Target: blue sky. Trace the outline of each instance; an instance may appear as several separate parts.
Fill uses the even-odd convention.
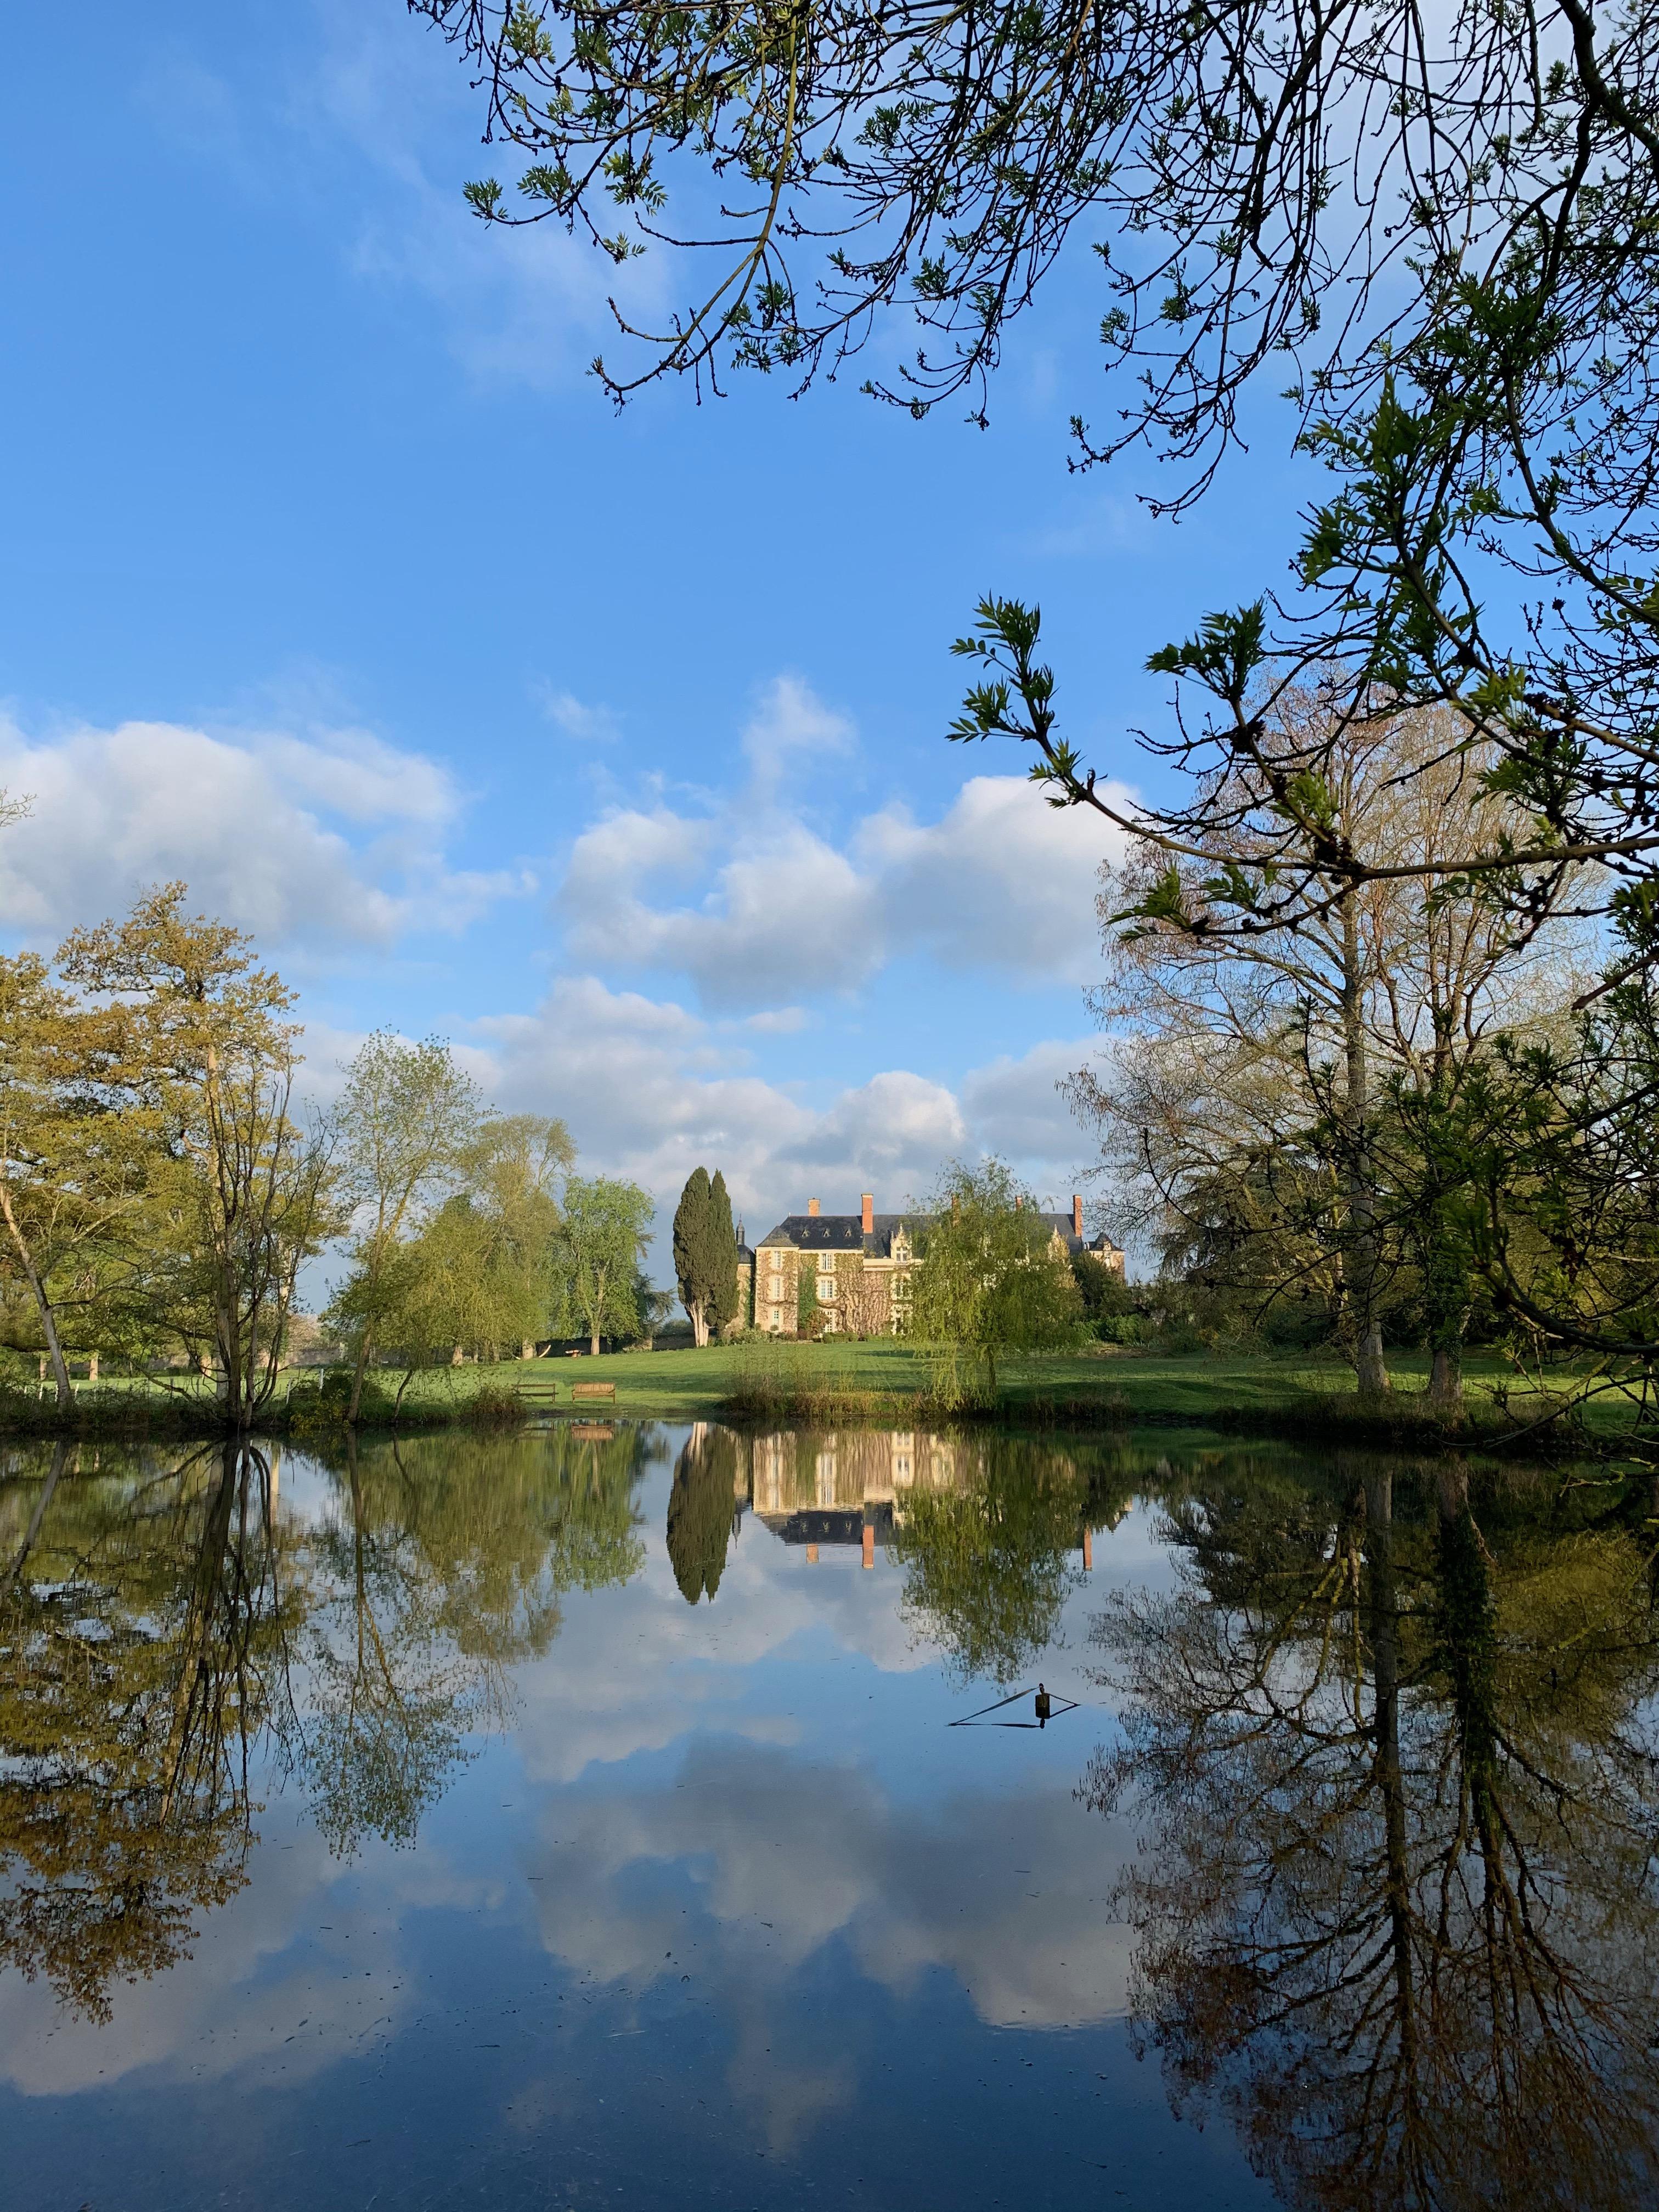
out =
[[[301,992],[316,1087],[372,1026],[450,1036],[504,1106],[563,1115],[589,1168],[635,1175],[668,1206],[690,1165],[723,1165],[752,1231],[816,1194],[831,1208],[925,1191],[945,1156],[994,1148],[1062,1200],[1090,1151],[1054,1094],[1054,1079],[1097,1047],[1080,997],[1093,965],[1094,826],[1041,808],[1012,754],[945,744],[963,675],[947,647],[988,588],[1040,600],[1072,729],[1103,769],[1147,788],[1128,731],[1166,712],[1144,657],[1204,611],[1278,581],[1310,482],[1285,462],[1290,421],[1271,404],[1200,515],[1176,527],[1145,515],[1151,463],[1068,476],[1066,417],[1109,412],[1092,335],[1103,307],[1091,256],[1079,251],[1014,339],[982,433],[951,409],[920,425],[838,385],[793,402],[775,381],[699,408],[689,388],[653,390],[618,419],[583,368],[605,339],[608,267],[554,233],[488,234],[465,213],[459,185],[483,168],[477,108],[453,57],[394,0],[132,9],[96,1],[77,15],[72,81],[50,18],[20,18],[1,98],[6,527],[0,534],[0,782],[34,798],[33,818],[0,840],[0,928],[40,945],[169,876],[249,929]]]

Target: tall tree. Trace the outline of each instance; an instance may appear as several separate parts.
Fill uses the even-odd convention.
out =
[[[141,1299],[155,1325],[215,1360],[228,1420],[245,1431],[270,1400],[300,1268],[337,1228],[329,1147],[321,1133],[303,1128],[291,1110],[299,1028],[289,1018],[295,996],[272,971],[258,966],[245,933],[185,911],[186,886],[173,883],[140,900],[126,920],[72,933],[60,957],[68,981],[122,1007],[137,1031],[126,1100],[156,1118],[173,1180],[162,1211],[176,1229],[173,1247],[152,1249]]]
[[[1573,901],[1575,872],[1563,870],[1548,901],[1524,917],[1478,884],[1436,888],[1413,874],[1332,880],[1333,899],[1281,921],[1264,915],[1249,933],[1230,927],[1224,900],[1231,873],[1286,846],[1269,804],[1247,809],[1243,793],[1224,794],[1202,860],[1176,865],[1152,841],[1138,840],[1104,876],[1099,907],[1109,980],[1093,994],[1096,1013],[1122,1038],[1110,1060],[1073,1079],[1072,1100],[1097,1127],[1142,1220],[1153,1219],[1173,1252],[1232,1261],[1235,1282],[1253,1284],[1261,1310],[1324,1276],[1364,1395],[1387,1389],[1381,1318],[1392,1277],[1408,1244],[1431,1299],[1438,1398],[1456,1401],[1456,1352],[1469,1304],[1466,1241],[1455,1236],[1437,1176],[1400,1140],[1409,1127],[1426,1141],[1498,1031],[1533,1024],[1571,998],[1583,930],[1558,913]],[[1328,756],[1327,820],[1356,854],[1382,867],[1401,854],[1431,857],[1525,830],[1517,810],[1482,781],[1492,756],[1467,755],[1444,713],[1402,714],[1341,732]],[[1299,750],[1322,703],[1313,696],[1284,701],[1263,745]],[[1212,1235],[1225,1222],[1234,1249],[1224,1256]],[[1312,880],[1318,856],[1296,854]]]
[[[631,1182],[609,1178],[586,1179],[572,1176],[567,1177],[558,1248],[563,1310],[589,1337],[592,1353],[598,1355],[603,1334],[634,1334],[641,1324],[635,1288],[655,1208],[649,1194]]]
[[[385,1321],[394,1310],[403,1271],[395,1266],[402,1240],[422,1222],[432,1206],[453,1188],[476,1136],[484,1106],[477,1085],[455,1063],[449,1044],[434,1037],[414,1044],[383,1030],[368,1038],[351,1060],[335,1114],[343,1200],[355,1210],[351,1276],[340,1315],[355,1339],[352,1383],[347,1418],[354,1422],[359,1413],[365,1373],[381,1343]]]
[[[730,1203],[720,1170],[713,1178],[699,1165],[687,1180],[677,1208],[673,1228],[673,1253],[676,1278],[683,1304],[692,1326],[695,1344],[708,1344],[711,1331],[731,1319],[737,1303],[737,1248]]]
[[[36,955],[0,958],[0,1216],[8,1260],[21,1277],[62,1406],[72,1397],[63,1339],[65,1327],[83,1337],[112,1273],[125,1273],[126,1247],[151,1182],[155,1122],[130,1095],[134,1070],[132,1028],[121,1008],[88,1006],[53,978],[48,964]]]

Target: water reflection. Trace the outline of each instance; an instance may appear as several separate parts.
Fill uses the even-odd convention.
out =
[[[15,1461],[0,1500],[0,1964],[47,1980],[64,2002],[91,2019],[107,2018],[112,1985],[157,1972],[185,1955],[202,1915],[241,1887],[253,1838],[255,1757],[304,1783],[318,1830],[343,1856],[372,1835],[406,1845],[464,1754],[469,1733],[505,1718],[511,1667],[546,1650],[558,1630],[564,1593],[627,1579],[641,1564],[632,1492],[653,1447],[634,1431],[601,1443],[562,1435],[487,1442],[461,1457],[439,1439],[349,1450],[329,1462],[333,1510],[314,1522],[273,1515],[281,1460],[256,1446],[228,1444],[167,1458],[57,1446],[43,1465]]]
[[[1659,2188],[1652,2039],[1659,1990],[1654,1848],[1659,1798],[1652,1701],[1659,1683],[1650,1529],[1613,1488],[1489,1476],[1475,1489],[1461,1465],[1392,1469],[1338,1462],[1323,1483],[1219,1482],[1172,1502],[1169,1533],[1188,1570],[1177,1595],[1120,1597],[1097,1625],[1108,1678],[1127,1700],[1124,1740],[1092,1766],[1090,1795],[1109,1813],[1132,1802],[1146,1823],[1145,1849],[1121,1891],[1139,1942],[1134,2003],[1143,2033],[1161,2050],[1175,2092],[1219,2098],[1286,2204],[1346,2208],[1650,2206]]]
[[[839,2197],[879,2172],[889,2203],[1079,2204],[1121,2183],[1133,2201],[1364,2212],[1648,2204],[1659,2197],[1651,2037],[1659,2007],[1654,1705],[1659,1685],[1650,1499],[1553,1476],[970,1433],[657,1431],[590,1422],[495,1439],[427,1438],[296,1460],[252,1448],[179,1455],[31,1451],[0,1462],[0,2124],[34,2161],[38,2202],[215,2203],[237,2148],[211,2148],[221,2112],[334,2114],[341,2144],[384,2141],[391,2166],[364,2187],[310,2164],[258,2167],[270,2208],[385,2201],[796,2204],[809,2180]],[[1232,2123],[1200,2136],[1121,2080],[1121,2018],[1128,2010],[1183,2110],[1213,2106]],[[119,2180],[138,2130],[193,2146],[194,2178],[141,2197]],[[102,2198],[77,2163],[80,2117],[109,2112]],[[1042,1679],[1059,1727],[998,1698]]]

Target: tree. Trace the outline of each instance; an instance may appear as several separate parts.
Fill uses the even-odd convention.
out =
[[[1060,1349],[1079,1340],[1081,1308],[1066,1256],[1059,1251],[1030,1194],[1020,1190],[1006,1165],[993,1158],[975,1167],[956,1162],[944,1170],[931,1204],[914,1295],[913,1330],[916,1336],[983,1358],[988,1390],[994,1398],[999,1354]]]
[[[589,1336],[592,1353],[599,1353],[602,1334],[636,1334],[641,1322],[634,1290],[655,1209],[649,1194],[631,1182],[602,1177],[588,1180],[572,1176],[566,1179],[558,1249],[563,1313]]]
[[[1109,981],[1092,995],[1097,1018],[1127,1033],[1114,1061],[1073,1079],[1072,1102],[1101,1132],[1135,1214],[1164,1237],[1166,1250],[1250,1289],[1258,1312],[1320,1286],[1354,1358],[1362,1396],[1387,1390],[1382,1316],[1394,1276],[1411,1260],[1435,1359],[1436,1402],[1456,1403],[1459,1350],[1470,1304],[1468,1243],[1452,1221],[1437,1131],[1499,1032],[1533,1029],[1571,999],[1583,930],[1555,919],[1573,900],[1578,872],[1565,869],[1533,910],[1522,915],[1486,889],[1376,872],[1360,884],[1332,877],[1333,897],[1281,920],[1264,914],[1249,932],[1230,927],[1224,900],[1231,875],[1273,849],[1279,865],[1317,880],[1323,862],[1288,842],[1265,791],[1239,789],[1218,793],[1203,860],[1177,864],[1145,839],[1105,871],[1099,906]],[[1328,747],[1327,819],[1351,852],[1380,870],[1401,854],[1429,859],[1525,832],[1518,811],[1483,781],[1496,757],[1464,747],[1444,712],[1401,714],[1339,732]],[[1325,708],[1317,696],[1283,700],[1261,738],[1264,751],[1300,751]]]
[[[673,1252],[676,1279],[697,1346],[707,1345],[710,1333],[730,1320],[736,1303],[737,1251],[730,1202],[720,1170],[711,1180],[704,1168],[697,1167],[686,1182],[676,1212],[673,1228]]]
[[[353,1209],[352,1274],[336,1315],[355,1340],[353,1373],[347,1420],[356,1421],[365,1373],[382,1340],[384,1323],[397,1310],[407,1270],[395,1267],[403,1241],[459,1179],[477,1133],[484,1106],[475,1082],[456,1066],[448,1043],[433,1037],[413,1044],[384,1030],[368,1037],[350,1062],[335,1113],[343,1200]]]
[[[150,1185],[155,1123],[129,1096],[133,1069],[131,1027],[121,1008],[86,1006],[53,977],[46,961],[25,953],[0,960],[0,1216],[9,1258],[21,1275],[53,1375],[59,1406],[70,1404],[72,1394],[62,1339],[68,1307],[70,1328],[84,1334],[91,1308],[125,1257],[125,1243]]]
[[[123,1009],[134,1030],[134,1047],[110,1106],[154,1117],[161,1155],[144,1269],[131,1292],[148,1323],[216,1361],[227,1420],[245,1431],[270,1400],[299,1270],[339,1226],[326,1134],[301,1127],[290,1112],[299,1030],[288,1017],[295,995],[272,971],[256,966],[249,939],[235,928],[185,913],[185,885],[173,883],[140,900],[126,920],[72,933],[59,957],[67,981]]]

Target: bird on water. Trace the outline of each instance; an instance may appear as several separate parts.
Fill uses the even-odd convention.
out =
[[[1035,1698],[1036,1716],[1039,1724],[1045,1724],[1051,1714],[1052,1704],[1050,1696],[1043,1684],[1040,1681]]]

